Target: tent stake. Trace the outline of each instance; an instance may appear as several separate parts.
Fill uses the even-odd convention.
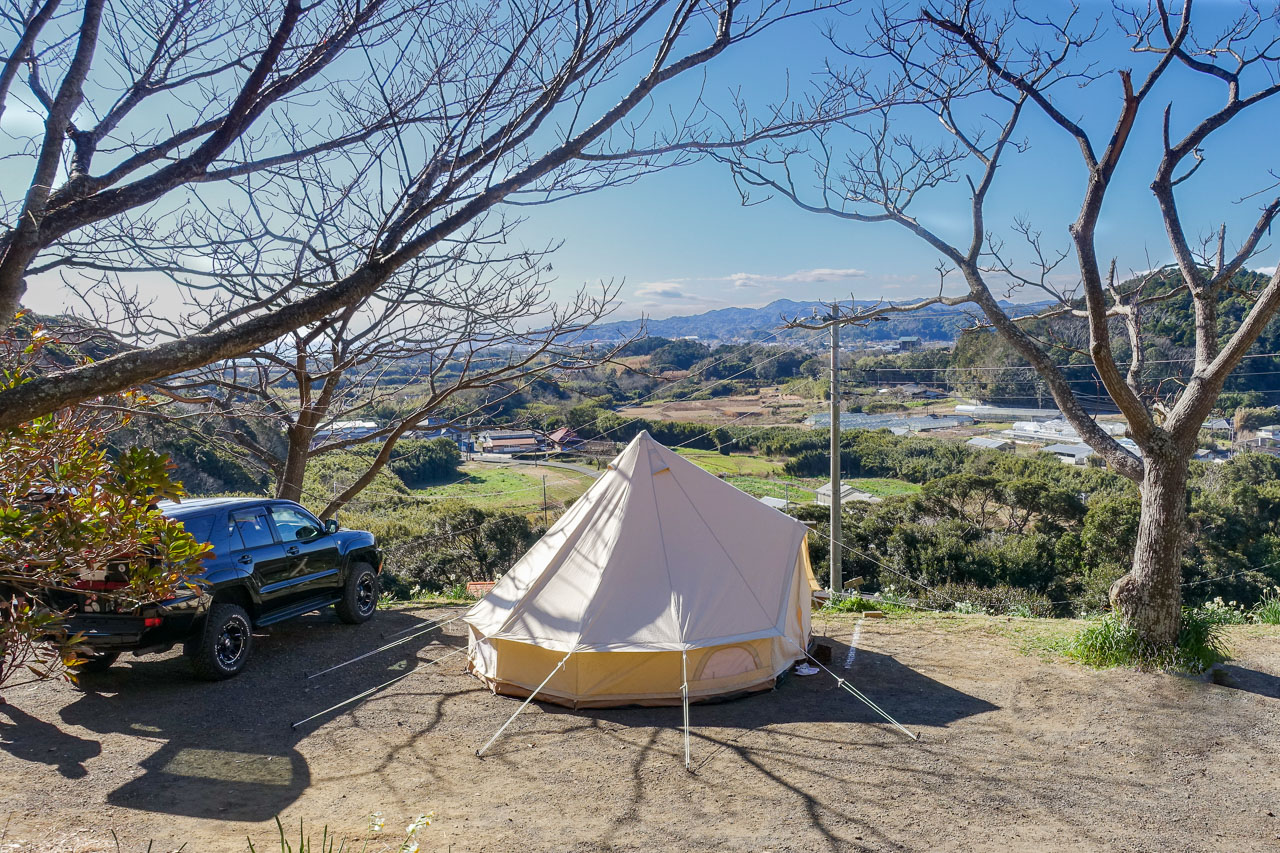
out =
[[[682,690],[683,717],[684,727],[684,747],[685,769],[690,770],[690,725],[688,679],[687,674],[687,652],[682,650],[682,675],[683,679]]]
[[[564,665],[573,652],[571,649],[557,665],[503,725],[489,740],[484,746],[477,750],[476,755],[481,756],[497,739],[551,679]]]
[[[912,739],[918,741],[920,737],[907,729],[846,680],[837,675],[793,641],[791,641],[810,661],[833,677],[841,687],[864,703],[900,731]]]

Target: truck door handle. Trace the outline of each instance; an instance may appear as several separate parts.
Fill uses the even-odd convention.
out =
[[[239,557],[238,562],[245,565],[251,565],[253,562],[253,557],[249,554],[244,554]]]
[[[286,549],[286,553],[290,555],[297,555],[299,552],[299,547],[295,545],[290,546]]]

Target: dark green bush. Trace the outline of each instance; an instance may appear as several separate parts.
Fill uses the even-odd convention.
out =
[[[1031,591],[1006,585],[984,587],[969,583],[947,583],[929,590],[921,590],[918,597],[921,606],[929,609],[944,610],[953,610],[957,603],[967,603],[975,610],[994,615],[1014,615],[1047,618],[1053,615],[1053,606],[1047,597]]]

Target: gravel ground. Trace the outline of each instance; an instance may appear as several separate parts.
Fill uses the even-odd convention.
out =
[[[309,683],[306,674],[378,646],[386,635],[445,610],[386,611],[370,624],[351,629],[327,614],[308,617],[262,636],[249,670],[232,681],[209,685],[193,681],[179,655],[132,659],[81,685],[47,684],[13,690],[0,711],[0,851],[116,851],[113,829],[124,853],[147,850],[246,851],[246,835],[269,850],[276,814],[296,830],[300,819],[318,840],[322,827],[364,839],[372,812],[382,812],[387,827],[368,850],[395,849],[403,827],[419,813],[435,812],[435,823],[420,833],[423,851],[486,851],[1161,850],[1280,850],[1280,629],[1234,628],[1230,640],[1238,658],[1214,681],[1120,671],[1096,672],[1019,651],[1029,637],[1064,626],[980,617],[831,620],[817,626],[834,640],[833,667],[922,737],[915,743],[888,726],[825,675],[790,677],[774,692],[692,710],[694,773],[683,770],[679,708],[576,712],[533,704],[482,760],[473,753],[519,705],[491,695],[463,672],[459,654],[293,730],[290,724],[460,647],[462,637],[436,632]]]

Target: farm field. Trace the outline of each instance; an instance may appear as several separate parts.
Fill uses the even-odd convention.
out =
[[[785,394],[775,388],[766,388],[755,394],[709,398],[702,400],[655,401],[620,409],[618,413],[624,417],[638,417],[653,420],[681,421],[719,425],[734,423],[752,426],[770,424],[795,425],[804,419],[818,403],[795,395]]]
[[[577,711],[533,703],[482,760],[473,753],[519,706],[518,700],[493,697],[453,658],[378,688],[421,662],[438,659],[466,642],[454,625],[308,684],[306,674],[381,644],[383,635],[452,612],[438,607],[383,611],[374,622],[352,629],[323,614],[273,628],[242,676],[216,685],[194,682],[180,654],[127,660],[82,686],[49,683],[14,689],[0,712],[0,844],[5,850],[106,852],[178,849],[216,851],[277,850],[275,815],[296,835],[300,820],[318,844],[323,826],[376,853],[397,849],[403,827],[420,814],[434,811],[434,823],[419,835],[423,851],[753,851],[956,850],[1275,850],[1280,836],[1280,783],[1273,764],[1280,745],[1280,630],[1232,627],[1227,637],[1237,657],[1213,679],[1087,669],[1026,651],[1077,624],[969,616],[894,617],[857,623],[852,616],[815,617],[814,631],[831,639],[834,669],[921,737],[916,743],[886,725],[824,675],[787,678],[776,691],[693,709],[692,773],[683,769],[678,707]],[[292,730],[290,724],[370,689],[370,695]],[[368,832],[374,811],[386,820],[383,835]]]
[[[555,467],[524,465],[502,466],[488,463],[470,462],[459,467],[459,476],[466,475],[467,479],[459,482],[417,490],[416,495],[444,498],[456,498],[483,509],[533,510],[542,507],[542,477],[546,477],[546,490],[548,503],[561,503],[566,499],[579,497],[593,482],[591,475]]]
[[[687,448],[676,448],[677,453],[713,474],[732,476],[769,476],[781,473],[782,463],[758,456],[745,454],[735,454],[723,455],[717,452]]]

